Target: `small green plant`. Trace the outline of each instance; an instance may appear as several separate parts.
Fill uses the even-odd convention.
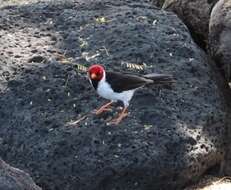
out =
[[[81,49],[87,48],[88,46],[88,42],[82,38],[79,37],[79,41],[80,45],[79,45]]]
[[[109,22],[109,20],[107,18],[103,17],[97,17],[95,20],[97,24],[104,24]]]

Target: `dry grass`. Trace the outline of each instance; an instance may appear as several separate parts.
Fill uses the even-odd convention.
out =
[[[195,184],[191,186],[184,189],[185,190],[231,190],[231,177],[226,177],[220,178],[211,176],[207,176],[200,180],[198,184]]]
[[[39,0],[0,0],[0,8],[2,8],[6,6],[23,5],[24,5],[38,1]]]

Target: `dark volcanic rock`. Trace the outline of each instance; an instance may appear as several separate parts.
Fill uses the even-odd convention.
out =
[[[209,168],[221,162],[223,157],[226,121],[226,114],[223,102],[223,96],[216,82],[220,78],[213,74],[208,64],[206,55],[196,46],[184,24],[173,14],[153,8],[148,2],[140,1],[120,1],[108,0],[82,1],[75,1],[34,3],[19,7],[13,7],[1,9],[0,16],[0,24],[5,27],[0,31],[2,36],[0,50],[3,54],[0,64],[1,68],[0,125],[0,135],[2,139],[0,149],[0,156],[17,167],[29,169],[32,176],[41,187],[47,190],[81,190],[124,189],[129,190],[152,189],[179,189],[187,183],[196,179]],[[108,70],[125,71],[135,73],[170,73],[177,77],[177,83],[171,88],[165,88],[155,87],[137,92],[131,103],[129,116],[118,126],[108,126],[106,122],[116,115],[117,109],[97,117],[91,114],[76,126],[72,126],[69,122],[76,119],[105,102],[101,98],[97,97],[85,77],[85,73],[76,72],[72,64],[63,64],[71,61],[87,66],[96,63],[104,64]],[[144,70],[128,69],[125,63],[133,63],[143,66]],[[46,62],[33,62],[27,61],[36,56],[41,56]]]
[[[223,73],[227,81],[231,81],[231,61],[230,63],[231,57],[231,1],[229,0],[220,0],[214,7],[211,14],[211,17],[209,25],[209,46],[208,46],[211,57],[215,60],[217,64]]]
[[[208,38],[208,33],[210,14],[211,10],[213,6],[218,0],[188,0],[165,0],[163,7],[165,9],[171,10],[175,12],[184,22],[187,25],[191,32],[195,40],[201,47],[205,48],[207,44]]]
[[[158,7],[162,7],[165,1],[166,0],[150,0],[152,4]]]
[[[33,181],[29,175],[21,170],[14,168],[7,164],[1,159],[0,160],[0,190],[41,190]]]

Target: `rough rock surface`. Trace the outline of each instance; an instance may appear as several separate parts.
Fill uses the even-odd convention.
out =
[[[33,181],[29,175],[21,170],[14,168],[7,164],[1,159],[0,160],[0,190],[41,190]]]
[[[18,167],[28,170],[38,185],[47,190],[73,190],[77,188],[82,190],[123,189],[129,190],[152,189],[178,189],[190,181],[196,180],[199,176],[209,168],[222,161],[224,145],[226,121],[226,114],[222,95],[216,82],[219,78],[213,74],[208,64],[206,55],[196,46],[184,24],[172,13],[155,9],[150,4],[143,1],[86,0],[80,1],[49,1],[2,8],[0,12],[0,35],[5,37],[0,39],[0,64],[1,68],[0,87],[1,91],[0,102],[0,135],[1,141],[0,154],[4,159]],[[104,64],[108,69],[136,73],[170,73],[177,77],[177,83],[172,87],[161,88],[157,87],[137,92],[131,103],[129,116],[118,126],[107,126],[107,121],[116,115],[118,108],[99,117],[89,114],[87,118],[75,126],[70,125],[70,121],[78,119],[91,110],[104,103],[104,99],[97,97],[85,77],[85,73],[77,72],[73,65],[77,63],[88,66],[94,63]],[[137,70],[126,67],[126,63],[133,63],[143,66],[144,70]]]
[[[166,0],[150,0],[150,2],[154,5],[158,7],[162,7],[165,1]]]
[[[229,0],[220,0],[214,7],[211,14],[211,17],[209,25],[209,51],[211,55],[223,73],[228,82],[229,81],[231,80],[231,61],[230,63],[231,57],[231,1]]]
[[[174,11],[183,21],[187,26],[191,32],[195,40],[201,47],[205,48],[207,44],[208,38],[208,36],[210,13],[213,6],[218,0],[169,0],[165,0],[163,7],[165,9]]]
[[[231,1],[229,0],[220,0],[214,7],[212,11],[209,26],[209,47],[208,45],[209,52],[211,56],[215,61],[217,65],[227,82],[231,82],[231,62],[230,64],[231,56]],[[228,137],[229,141],[229,145],[226,156],[226,164],[224,168],[224,173],[227,175],[231,175],[231,139],[231,130],[229,127]]]

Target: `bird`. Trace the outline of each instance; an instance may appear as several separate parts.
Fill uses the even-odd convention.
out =
[[[175,82],[174,77],[168,74],[160,74],[154,73],[148,74],[141,76],[133,74],[108,71],[105,70],[104,66],[97,64],[92,64],[87,70],[87,76],[91,84],[96,91],[98,95],[111,101],[101,106],[100,108],[96,109],[94,113],[97,115],[101,114],[103,112],[111,110],[111,106],[114,102],[121,101],[123,104],[123,109],[119,114],[117,118],[111,120],[110,124],[118,125],[128,114],[128,109],[130,101],[134,95],[135,91],[146,86],[161,84],[170,84]]]

